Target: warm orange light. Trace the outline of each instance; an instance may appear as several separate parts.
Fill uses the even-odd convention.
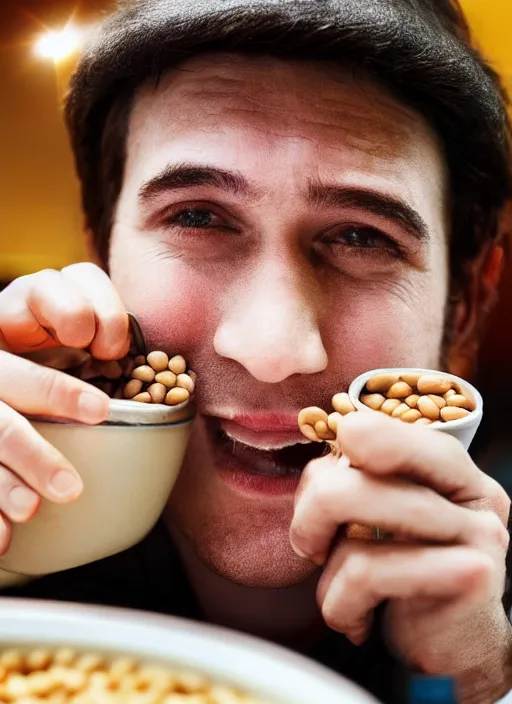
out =
[[[48,59],[57,62],[65,59],[71,56],[80,48],[81,40],[81,36],[79,32],[71,27],[67,26],[59,31],[48,31],[36,41],[34,48],[36,55],[44,59]]]

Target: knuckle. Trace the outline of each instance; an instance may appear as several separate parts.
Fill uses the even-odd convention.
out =
[[[495,513],[491,511],[484,511],[475,514],[477,518],[478,522],[477,530],[486,537],[487,541],[494,546],[499,546],[504,552],[508,549],[510,538],[508,531],[499,516]]]
[[[28,421],[14,411],[8,406],[0,401],[0,447],[5,448],[16,447],[19,443],[23,442],[23,435],[29,425]]]
[[[323,602],[321,606],[321,614],[324,621],[329,628],[334,631],[343,632],[345,625],[345,619],[338,600],[330,599]]]
[[[344,579],[347,591],[354,591],[354,593],[365,591],[370,582],[371,570],[371,562],[367,555],[360,553],[351,553],[346,559],[343,567]]]
[[[485,492],[488,504],[498,515],[502,519],[505,524],[509,516],[511,504],[511,499],[503,487],[494,479],[485,474]]]
[[[102,269],[95,264],[91,262],[80,262],[71,264],[63,268],[61,271],[66,274],[80,274],[96,276],[101,275],[106,275]]]

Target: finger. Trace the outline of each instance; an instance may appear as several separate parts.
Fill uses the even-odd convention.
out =
[[[19,354],[58,345],[80,348],[86,348],[95,336],[95,316],[90,302],[57,271],[46,270],[30,276],[23,277],[12,284],[3,292],[0,309],[0,328],[10,350]]]
[[[463,502],[481,498],[484,494],[484,476],[476,466],[458,440],[444,433],[432,431],[429,427],[409,425],[377,412],[353,413],[343,417],[338,425],[338,440],[342,453],[349,457],[351,465],[377,475],[388,476],[394,474],[401,474],[427,485],[456,502]]]
[[[33,283],[29,293],[28,305],[36,320],[45,328],[51,332],[53,337],[63,346],[77,348],[87,348],[94,338],[96,330],[96,323],[94,310],[90,302],[73,283],[65,278],[61,272],[48,270],[40,272],[32,277]]]
[[[90,424],[102,423],[109,416],[109,397],[94,387],[69,375],[34,363],[6,352],[0,350],[0,400],[26,415],[49,416],[68,419]]]
[[[119,359],[125,356],[128,352],[130,343],[129,330],[129,322],[126,310],[109,277],[99,268],[93,264],[83,263],[82,264],[72,265],[62,270],[63,277],[72,282],[90,302],[95,312],[96,330],[94,338],[90,346],[90,350],[93,357],[106,360]]]
[[[338,550],[332,566],[326,570],[320,581],[317,595],[324,619],[331,628],[343,633],[356,644],[363,642],[367,635],[373,609],[385,599],[433,599],[439,601],[457,600],[460,608],[472,606],[480,600],[491,598],[495,581],[495,565],[489,557],[480,551],[465,547],[422,547],[399,544],[385,544],[344,541]]]
[[[290,530],[290,539],[295,550],[304,557],[308,557],[317,564],[324,563],[340,526],[350,523],[377,526],[387,532],[397,533],[409,539],[427,542],[444,542],[473,544],[485,549],[505,531],[499,518],[489,512],[476,512],[453,503],[426,486],[411,483],[400,477],[381,477],[369,474],[341,463],[330,457],[324,457],[310,463],[303,472],[300,495],[296,504]]]
[[[31,281],[32,276],[25,276],[17,279],[6,287],[0,294],[0,329],[1,349],[10,351],[20,354],[29,351],[54,346],[58,344],[49,332],[37,320],[28,305],[28,299],[30,295]]]
[[[0,555],[4,555],[7,551],[10,544],[12,532],[12,528],[11,523],[8,519],[0,514]]]
[[[31,489],[16,475],[3,465],[0,464],[0,510],[4,516],[14,523],[23,523],[31,519],[36,512],[40,504],[41,499],[37,493]]]
[[[79,496],[83,489],[83,484],[76,470],[62,454],[47,441],[39,435],[27,419],[19,415],[7,405],[0,403],[0,464],[7,468],[26,484],[41,496],[57,503],[65,503],[73,500]]]

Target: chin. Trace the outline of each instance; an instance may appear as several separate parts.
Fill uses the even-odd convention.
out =
[[[192,549],[203,564],[223,578],[233,583],[253,588],[276,589],[294,586],[308,579],[317,569],[314,564],[297,556],[293,551],[290,545],[287,532],[283,534],[276,533],[247,536],[246,540],[241,540],[239,534],[231,537],[224,534],[222,538],[217,538],[214,530],[209,540],[203,536],[193,536],[185,534]]]

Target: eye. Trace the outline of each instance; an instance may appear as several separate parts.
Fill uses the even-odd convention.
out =
[[[167,221],[170,224],[177,225],[186,229],[201,229],[221,227],[223,224],[221,219],[211,211],[203,208],[199,208],[189,207],[169,217]]]
[[[348,251],[357,252],[364,256],[385,256],[398,258],[402,256],[402,249],[398,243],[375,228],[352,225],[340,230],[329,232],[324,239],[324,243],[328,244],[335,247],[338,246]]]

